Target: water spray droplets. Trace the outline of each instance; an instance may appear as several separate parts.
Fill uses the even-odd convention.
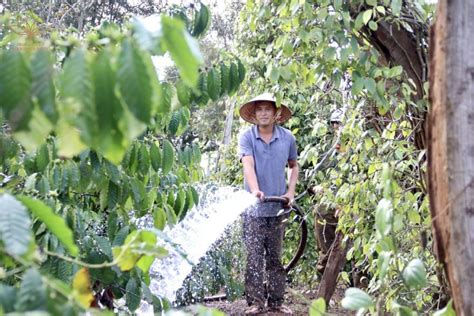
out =
[[[200,190],[200,201],[199,205],[190,210],[184,220],[179,223],[170,229],[165,229],[165,232],[173,242],[178,246],[179,252],[177,251],[169,245],[165,245],[168,249],[170,253],[168,257],[160,260],[155,260],[150,270],[151,279],[152,277],[150,288],[153,293],[160,297],[166,298],[171,301],[175,300],[177,291],[181,286],[185,278],[191,271],[193,265],[197,264],[199,260],[224,231],[227,226],[234,222],[245,209],[256,203],[256,199],[250,194],[244,191],[237,191],[233,188],[228,187],[220,188],[214,188],[204,190]],[[185,254],[187,258],[183,258],[179,251]]]

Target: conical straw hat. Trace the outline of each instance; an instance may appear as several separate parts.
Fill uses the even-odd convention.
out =
[[[268,93],[264,93],[243,104],[240,108],[239,113],[242,118],[246,121],[253,124],[257,124],[255,116],[255,106],[258,101],[268,101],[272,102],[276,104],[276,99],[272,94]],[[283,124],[291,118],[292,114],[288,107],[282,104],[277,108],[276,119],[276,123]]]

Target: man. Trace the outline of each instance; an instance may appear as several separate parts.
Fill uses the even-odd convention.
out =
[[[240,115],[245,121],[255,124],[241,134],[239,140],[239,153],[243,167],[245,189],[261,200],[266,196],[280,196],[286,198],[289,204],[293,202],[299,169],[297,162],[297,152],[295,138],[288,129],[278,126],[291,118],[291,111],[283,104],[277,110],[275,98],[270,93],[265,93],[244,104],[240,109]],[[286,273],[281,262],[282,246],[284,231],[284,220],[288,216],[280,214],[283,207],[282,203],[259,203],[256,207],[248,210],[244,216],[244,235],[247,252],[247,263],[245,279],[245,287],[246,297],[249,307],[245,314],[258,314],[268,310],[292,315],[291,309],[283,305],[285,287]],[[288,188],[286,184],[285,171],[288,165]]]
[[[336,232],[338,220],[338,214],[339,210],[333,203],[317,203],[315,210],[315,229],[316,241],[320,250],[320,253],[316,267],[318,272],[322,275],[325,269],[331,249],[336,236]],[[336,157],[339,153],[340,149],[340,144],[338,141],[341,125],[343,113],[340,109],[337,109],[331,113],[329,123],[334,140],[338,143],[332,145],[333,150],[329,158],[321,164],[323,169],[335,168],[337,163]],[[325,192],[322,186],[317,186],[312,190],[321,198]],[[332,187],[333,195],[336,189]]]

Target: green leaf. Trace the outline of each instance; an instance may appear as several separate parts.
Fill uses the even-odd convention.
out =
[[[130,227],[126,226],[124,226],[116,233],[112,243],[112,246],[118,246],[124,244],[125,241],[130,230]]]
[[[181,112],[179,111],[174,111],[172,114],[168,127],[168,131],[171,135],[175,136],[176,135],[180,124],[181,118]]]
[[[139,236],[139,231],[134,231],[128,235],[125,240],[123,246],[115,247],[112,248],[112,252],[115,260],[118,260],[117,264],[122,271],[128,271],[132,269],[140,258],[142,254],[132,252],[131,247],[132,247],[132,243],[136,243],[140,241]]]
[[[150,256],[147,255],[143,256],[137,261],[136,266],[142,270],[143,272],[148,273],[151,266],[155,260],[155,258],[154,256]]]
[[[191,96],[189,88],[180,80],[175,84],[178,99],[182,106],[188,107],[190,106]]]
[[[156,172],[161,168],[161,154],[160,150],[157,145],[153,143],[150,147],[150,154],[151,164],[153,168]]]
[[[44,172],[46,168],[50,161],[49,151],[47,145],[48,144],[43,144],[38,150],[35,161],[36,163],[37,170],[41,172]]]
[[[283,46],[283,54],[287,57],[291,57],[293,53],[293,46],[290,40],[286,40]]]
[[[192,190],[188,188],[188,190],[186,192],[186,202],[188,209],[191,209],[195,204],[194,198]]]
[[[278,68],[272,65],[270,65],[269,68],[270,69],[269,78],[270,78],[272,82],[278,82],[278,80],[280,77],[280,73]]]
[[[176,65],[183,80],[187,85],[192,87],[196,86],[199,76],[198,69],[203,60],[197,41],[190,36],[186,31],[184,23],[180,20],[170,18],[162,15],[161,20],[163,32],[163,36],[162,40]]]
[[[86,56],[86,52],[82,49],[75,49],[66,60],[60,81],[61,99],[63,103],[60,108],[65,107],[64,112],[67,113],[69,120],[62,121],[62,128],[58,129],[59,136],[61,140],[59,144],[60,150],[75,153],[74,149],[69,149],[68,145],[70,141],[69,133],[75,129],[70,126],[75,126],[79,129],[81,139],[87,144],[92,144],[97,134],[97,118],[94,114],[94,94],[91,67],[89,60]]]
[[[326,303],[324,299],[325,298],[318,298],[318,299],[313,301],[310,306],[309,312],[309,316],[322,316],[326,315]]]
[[[361,290],[357,288],[348,288],[345,293],[345,297],[342,299],[341,304],[344,308],[351,310],[367,309],[373,306],[375,301],[371,298],[368,294]]]
[[[391,78],[396,77],[402,74],[403,70],[402,66],[397,66],[390,68],[387,72],[387,78]]]
[[[58,239],[68,250],[72,256],[77,256],[79,253],[79,248],[75,245],[73,233],[66,223],[64,219],[60,216],[54,213],[50,207],[45,204],[41,201],[30,198],[26,196],[18,196],[18,199],[30,210],[32,214],[39,218]]]
[[[376,209],[375,220],[375,225],[377,232],[378,238],[382,238],[386,236],[390,233],[392,226],[393,213],[393,209],[392,202],[386,198],[382,198],[379,202]]]
[[[353,75],[353,84],[351,89],[353,95],[358,95],[362,90],[364,86],[364,80],[362,77]]]
[[[386,251],[382,251],[377,259],[377,264],[379,275],[379,279],[383,281],[388,270],[390,262],[391,252]]]
[[[162,165],[163,174],[165,175],[169,173],[171,170],[173,166],[175,157],[174,152],[173,146],[172,145],[168,140],[164,140],[163,144]]]
[[[230,72],[228,67],[223,63],[220,64],[221,84],[221,95],[223,95],[225,93],[229,93],[230,89]]]
[[[220,73],[215,71],[212,67],[208,72],[207,81],[207,88],[208,94],[213,101],[216,101],[219,97],[221,93],[221,84]]]
[[[184,158],[184,162],[186,166],[190,166],[192,163],[192,149],[191,147],[187,145],[184,150],[183,152]]]
[[[230,79],[229,84],[230,86],[229,95],[232,95],[237,91],[240,84],[239,78],[239,74],[238,65],[234,63],[232,63],[230,67],[229,73]]]
[[[290,8],[291,12],[292,15],[296,15],[296,14],[300,7],[300,1],[298,0],[292,0],[290,4]]]
[[[14,305],[16,300],[17,294],[17,290],[15,287],[0,283],[0,311],[7,314],[13,312],[14,310]]]
[[[140,144],[137,157],[138,159],[138,169],[137,171],[143,175],[147,175],[149,171],[150,167],[150,156],[148,151],[145,145],[141,144]]]
[[[201,153],[199,145],[195,144],[193,144],[192,149],[192,159],[195,164],[199,164],[201,161],[202,156]]]
[[[159,102],[157,108],[158,113],[167,113],[170,111],[171,107],[171,102],[173,97],[174,91],[172,86],[168,83],[163,83],[162,86],[162,96],[159,100]]]
[[[109,260],[112,260],[112,256],[113,257],[111,245],[109,239],[105,237],[94,235],[94,238],[101,252],[107,256]]]
[[[3,52],[0,56],[0,104],[5,118],[9,121],[9,125],[13,131],[27,129],[28,122],[31,117],[31,112],[33,106],[30,93],[32,81],[31,72],[21,53],[13,48],[8,50],[2,50]]]
[[[141,291],[141,287],[138,286],[137,281],[133,278],[132,278],[127,282],[126,289],[126,304],[128,308],[131,312],[133,312],[139,307],[141,300],[142,293]]]
[[[144,49],[148,51],[154,55],[162,55],[163,53],[160,43],[161,35],[162,37],[161,30],[157,28],[150,27],[151,23],[147,18],[143,18],[134,16],[131,20],[133,31],[133,36],[142,49]]]
[[[415,224],[420,224],[421,222],[421,217],[418,212],[418,211],[414,209],[411,209],[407,210],[407,215],[410,222],[410,223]]]
[[[363,17],[363,23],[366,24],[369,22],[372,16],[372,10],[370,9],[363,12],[363,14],[362,19]]]
[[[376,22],[374,21],[369,21],[369,23],[368,24],[370,29],[374,31],[376,31],[378,28],[378,26]]]
[[[201,73],[199,77],[198,86],[199,91],[199,95],[196,101],[199,105],[203,106],[207,104],[209,100],[209,96],[207,90],[207,76],[205,73]]]
[[[118,61],[117,79],[121,94],[125,101],[129,109],[137,119],[147,124],[150,123],[152,105],[151,102],[152,89],[150,83],[150,79],[143,59],[150,59],[150,55],[140,52],[134,43],[130,39],[126,39],[122,43],[121,49]]]
[[[17,300],[15,304],[15,311],[22,312],[38,310],[45,310],[47,302],[46,289],[43,282],[41,274],[35,269],[31,268],[24,274],[23,279],[21,283],[20,288],[17,294]]]
[[[145,186],[142,182],[135,178],[131,178],[130,181],[132,191],[133,195],[133,199],[134,207],[136,212],[139,217],[145,215],[148,210],[149,205],[149,201],[147,192]]]
[[[389,164],[387,163],[383,164],[382,175],[383,195],[385,199],[390,199],[392,196],[393,192],[392,183],[393,183],[392,176],[392,170]]]
[[[179,110],[180,114],[180,120],[179,129],[178,127],[177,135],[181,135],[187,130],[189,121],[190,119],[191,113],[189,109],[190,108],[182,108]]]
[[[93,77],[95,97],[95,116],[97,120],[97,133],[91,145],[107,159],[116,164],[120,163],[131,141],[126,136],[123,130],[123,124],[126,124],[124,120],[124,111],[122,106],[115,93],[115,85],[116,75],[111,65],[112,55],[106,50],[102,50],[94,61],[93,70]]]
[[[409,288],[420,289],[426,285],[426,272],[425,267],[423,263],[420,259],[413,259],[405,268],[402,274],[404,282]]]
[[[396,316],[415,316],[419,314],[415,312],[410,308],[406,306],[401,305],[397,302],[394,302],[392,306],[392,311],[394,311]]]
[[[185,204],[186,196],[186,192],[183,190],[179,190],[173,207],[176,215],[177,215],[178,218],[181,218],[181,213]]]
[[[385,15],[386,11],[384,6],[378,6],[377,5],[376,10],[383,15]]]
[[[365,86],[369,93],[373,95],[377,94],[376,93],[376,83],[374,79],[372,78],[365,78]]]
[[[157,258],[161,258],[167,255],[167,250],[156,244],[156,234],[150,231],[143,230],[141,231],[132,231],[127,237],[123,245],[118,247],[113,247],[112,251],[114,259],[118,261],[117,264],[122,271],[130,271],[143,256],[153,256]]]
[[[193,188],[195,187],[190,187],[190,189],[192,193],[193,197],[193,201],[194,205],[198,205],[199,203],[199,196],[198,192]]]
[[[163,230],[166,224],[166,214],[162,208],[155,208],[154,212],[153,213],[154,227],[158,229]]]
[[[33,95],[37,97],[41,109],[49,120],[54,124],[58,118],[58,113],[56,105],[56,96],[55,87],[53,81],[53,75],[54,71],[53,64],[54,62],[51,53],[47,50],[41,49],[35,53],[32,59],[32,79],[33,77],[32,91]]]
[[[241,61],[242,60],[238,59],[238,66],[239,78],[239,82],[242,83],[245,78],[246,71],[245,67]]]
[[[31,220],[24,206],[12,196],[8,194],[4,194],[0,196],[0,238],[7,253],[11,255],[18,256],[24,255],[28,250],[32,237],[30,227]]]
[[[211,17],[210,12],[207,6],[200,2],[200,10],[195,12],[192,34],[192,36],[196,37],[200,37],[204,35],[207,30],[208,29],[211,22]]]
[[[401,9],[402,5],[402,1],[400,0],[392,0],[391,3],[391,9],[394,16],[399,16],[400,14]]]
[[[106,191],[107,195],[106,207],[107,208],[111,210],[115,208],[116,206],[120,201],[121,196],[120,187],[110,180]]]
[[[289,81],[294,79],[295,75],[290,68],[286,66],[287,67],[281,67],[280,70],[280,74],[283,79]],[[334,48],[330,48],[326,50],[325,53],[329,51],[331,52],[332,56],[334,55],[335,51],[335,49]]]

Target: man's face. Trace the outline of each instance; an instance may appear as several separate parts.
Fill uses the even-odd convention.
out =
[[[275,106],[273,102],[265,101],[261,101],[256,103],[255,108],[255,116],[257,121],[257,125],[262,126],[269,126],[275,123],[275,116],[276,110]]]
[[[330,124],[333,130],[336,131],[341,127],[341,123],[338,121],[331,121]]]

